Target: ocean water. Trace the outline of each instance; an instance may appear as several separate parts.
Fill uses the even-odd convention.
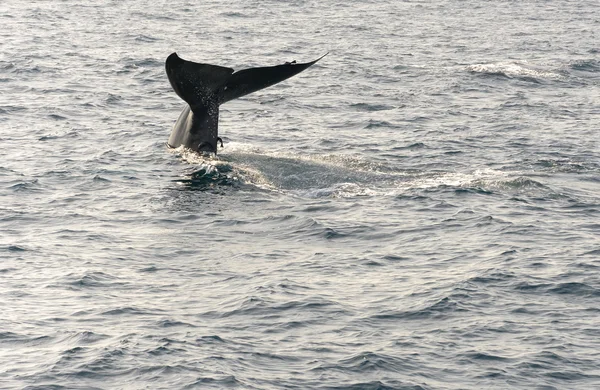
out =
[[[600,382],[600,3],[561,0],[487,1],[214,1],[2,0],[0,10],[0,389],[598,389]],[[171,89],[164,71],[164,59],[175,50],[184,59],[239,68],[309,61],[329,52],[317,65],[280,84],[221,106],[220,134],[225,144],[213,160],[166,147],[168,135],[184,104]]]

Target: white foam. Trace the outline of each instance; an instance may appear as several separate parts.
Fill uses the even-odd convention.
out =
[[[326,188],[313,188],[291,191],[292,194],[302,197],[313,198],[349,198],[363,196],[371,196],[380,195],[381,193],[361,184],[353,183],[338,183]]]
[[[503,75],[507,77],[529,77],[539,79],[546,79],[557,80],[564,79],[563,74],[542,69],[520,62],[498,62],[500,63],[476,64],[468,66],[467,69],[472,72],[479,73],[497,75]]]
[[[509,172],[500,171],[491,169],[483,169],[479,170],[476,170],[470,173],[454,172],[444,172],[432,174],[430,173],[424,173],[422,176],[403,182],[401,186],[406,189],[425,189],[445,186],[462,188],[460,187],[469,187],[477,184],[477,183],[497,181],[510,176]]]
[[[265,190],[312,198],[346,198],[366,196],[396,196],[417,189],[427,189],[447,186],[457,188],[488,187],[512,177],[518,176],[519,172],[508,172],[491,169],[480,169],[469,172],[428,172],[402,171],[358,157],[340,154],[319,155],[282,151],[265,152],[251,144],[229,143],[227,152],[223,152],[220,157],[200,155],[190,150],[182,148],[175,149],[187,163],[196,165],[210,173],[218,172],[224,165],[231,171],[227,174],[245,184],[249,184]]]

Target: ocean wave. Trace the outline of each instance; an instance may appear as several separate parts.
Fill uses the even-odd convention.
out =
[[[6,332],[0,332],[0,344],[20,345],[25,346],[32,347],[41,347],[53,343],[56,339],[55,337],[47,335],[37,335],[21,334],[13,332],[8,331]]]
[[[461,355],[461,357],[463,357],[469,360],[473,360],[477,361],[477,360],[485,362],[486,361],[511,361],[512,359],[504,357],[499,355],[495,355],[490,353],[478,352],[469,352]]]
[[[184,178],[174,180],[174,182],[181,184],[188,190],[207,191],[215,191],[222,187],[234,188],[240,185],[241,183],[238,177],[230,175],[228,169],[224,168],[219,168],[213,165],[205,164],[198,169],[195,170]]]
[[[106,288],[123,287],[126,283],[125,281],[121,281],[118,277],[99,271],[90,271],[85,273],[82,275],[73,273],[65,276],[60,284],[61,285],[69,286],[73,288],[81,289],[94,288],[99,288],[101,289]]]
[[[161,40],[160,38],[144,35],[135,35],[134,40],[139,42],[148,43],[156,42]]]
[[[485,275],[472,277],[466,282],[476,284],[498,286],[507,285],[513,282],[517,278],[516,274],[494,270],[488,274],[486,273]]]
[[[244,383],[240,382],[234,375],[223,375],[221,376],[210,376],[200,377],[192,382],[185,385],[182,389],[192,389],[205,388],[206,386],[222,388],[234,387],[238,387],[240,386],[244,387]]]
[[[26,181],[20,181],[15,184],[12,184],[10,187],[11,190],[17,192],[29,193],[32,192],[38,192],[42,191],[43,187],[41,183],[40,183],[38,179],[31,179]]]
[[[379,192],[370,188],[369,186],[355,183],[337,183],[327,188],[316,188],[292,191],[293,194],[301,197],[310,198],[347,198],[373,196],[379,194]]]
[[[120,307],[104,311],[100,314],[103,316],[114,316],[131,315],[135,316],[150,315],[157,315],[158,313],[135,307],[127,306],[124,307]]]
[[[367,321],[390,321],[404,319],[408,320],[439,319],[446,318],[451,314],[455,312],[463,312],[468,310],[460,306],[459,306],[457,302],[447,297],[445,297],[437,301],[428,304],[421,308],[403,311],[395,311],[379,313],[368,318]]]
[[[253,226],[240,226],[240,231],[252,232],[254,234],[267,234],[274,237],[303,239],[310,238],[321,238],[327,240],[339,239],[356,233],[356,230],[360,230],[360,226],[356,226],[345,228],[328,226],[321,222],[311,217],[307,216],[284,215],[280,217],[266,217],[258,224],[264,227],[260,230]]]
[[[594,161],[578,161],[568,158],[541,158],[532,162],[533,164],[541,167],[547,171],[552,172],[579,173],[594,172],[600,168]]]
[[[530,293],[560,295],[572,295],[580,297],[596,297],[600,296],[600,289],[595,288],[587,284],[578,282],[553,283],[548,281],[539,283],[532,283],[525,281],[516,284],[514,288],[521,292]]]
[[[345,370],[349,370],[356,373],[362,373],[375,371],[394,372],[402,372],[414,369],[414,365],[410,359],[367,351],[356,354],[347,358],[342,359],[337,362],[335,366],[320,367],[318,370],[328,369]]]
[[[362,381],[350,382],[346,381],[346,383],[335,386],[325,386],[319,387],[319,389],[328,390],[427,390],[432,388],[428,386],[416,385],[404,383],[397,383],[397,381],[377,381],[370,381],[366,382]]]
[[[21,113],[29,110],[29,108],[24,106],[6,105],[4,105],[0,107],[0,114],[6,114]]]
[[[479,74],[486,76],[500,76],[508,78],[516,78],[524,80],[536,82],[546,80],[554,80],[561,81],[566,79],[564,74],[556,71],[547,70],[539,67],[535,67],[524,63],[514,62],[498,62],[500,63],[476,64],[467,66],[467,70],[472,73]]]
[[[30,250],[23,246],[17,245],[9,245],[7,246],[0,246],[0,248],[9,252],[25,252],[29,250]],[[2,269],[0,272],[8,272],[6,271],[11,269],[9,268],[5,268],[7,269]]]
[[[523,176],[518,172],[487,170],[477,170],[471,173],[449,172],[442,172],[431,174],[424,173],[416,176],[416,178],[406,180],[399,183],[400,187],[410,191],[417,189],[431,191],[452,191],[458,194],[473,194],[488,195],[503,194],[524,197],[555,199],[569,198],[566,194],[555,188],[531,177]]]
[[[299,325],[306,325],[312,322],[311,316],[335,315],[340,315],[346,312],[343,306],[337,302],[321,298],[316,299],[309,297],[299,300],[292,300],[281,302],[257,296],[249,296],[241,301],[237,298],[221,304],[222,307],[217,311],[213,310],[203,313],[203,316],[221,318],[225,318],[241,316],[249,316],[257,318],[263,317],[271,322],[272,326],[279,328],[296,327]],[[288,320],[291,312],[298,316],[306,315],[306,318],[302,317],[295,321]]]
[[[22,336],[16,333],[8,331],[1,331],[0,334],[0,342],[10,341],[15,340],[19,340]]]
[[[570,69],[581,72],[597,73],[600,72],[600,61],[593,59],[587,60],[579,60],[574,62],[570,64]]]
[[[587,284],[578,282],[568,282],[566,283],[560,283],[551,288],[547,290],[549,293],[563,295],[574,295],[584,297],[592,296],[593,297],[600,297],[600,289],[595,288]]]
[[[371,119],[367,122],[369,123],[362,128],[366,130],[371,130],[381,128],[398,128],[398,125],[396,125],[390,122],[382,120],[375,120]]]
[[[156,326],[162,328],[183,327],[187,327],[192,328],[197,326],[194,325],[186,322],[168,319],[164,319],[157,322]]]
[[[361,103],[353,103],[355,104],[350,104],[350,107],[358,111],[370,112],[385,111],[394,109],[396,107],[392,106],[383,104]]]

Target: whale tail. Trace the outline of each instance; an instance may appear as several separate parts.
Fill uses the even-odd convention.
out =
[[[278,66],[250,68],[236,72],[231,68],[208,64],[198,63],[181,59],[176,53],[172,53],[167,59],[165,65],[168,78],[171,85],[178,96],[188,103],[195,113],[195,107],[208,107],[216,102],[220,105],[224,103],[278,83],[303,71],[320,60],[323,56],[313,61],[305,63],[288,62]]]
[[[219,106],[224,103],[278,83],[303,71],[325,56],[308,63],[289,62],[278,66],[250,68],[235,72],[231,68],[182,60],[176,53],[172,53],[167,59],[165,65],[167,75],[170,83],[176,94],[188,104],[189,108],[184,109],[173,129],[168,144],[174,148],[183,145],[196,151],[204,151],[216,153],[218,138],[218,126]]]
[[[287,62],[285,64],[268,67],[260,67],[241,70],[232,74],[227,81],[221,92],[219,100],[221,104],[273,85],[285,80],[305,70],[317,62],[327,54],[313,61],[305,63]]]

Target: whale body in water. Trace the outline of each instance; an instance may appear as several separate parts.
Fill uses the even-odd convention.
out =
[[[198,63],[181,59],[176,53],[172,53],[166,60],[165,67],[169,81],[176,94],[187,103],[174,126],[168,141],[169,146],[175,148],[183,146],[197,152],[217,153],[217,148],[219,141],[223,145],[218,133],[219,106],[224,103],[278,83],[303,71],[324,57],[305,63],[287,62],[282,65],[244,69],[236,72],[231,68],[208,64]]]

